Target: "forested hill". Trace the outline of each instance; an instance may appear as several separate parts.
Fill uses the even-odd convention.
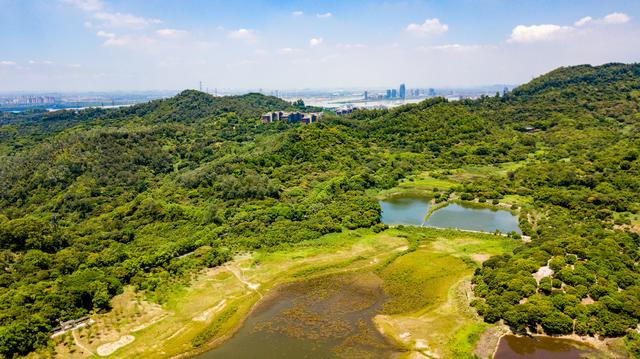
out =
[[[325,122],[306,126],[281,124],[261,125],[259,113],[291,105],[278,99],[257,94],[219,98],[188,90],[175,97],[121,109],[2,115],[0,134],[0,354],[26,353],[46,345],[51,329],[60,321],[82,317],[96,310],[109,310],[109,300],[130,284],[153,300],[163,302],[167,290],[188,282],[191,274],[205,267],[220,265],[236,252],[260,248],[275,248],[348,228],[372,227],[383,230],[379,222],[380,206],[371,195],[396,185],[399,179],[425,171],[437,174],[465,166],[516,163],[506,176],[471,177],[452,190],[436,192],[437,198],[516,198],[527,204],[521,215],[521,228],[533,239],[507,256],[492,258],[475,273],[476,307],[488,322],[503,319],[518,332],[540,325],[546,332],[629,336],[629,343],[635,343],[628,329],[636,326],[640,317],[640,239],[637,233],[640,207],[640,76],[637,65],[612,64],[597,67],[581,66],[559,69],[518,88],[506,96],[451,102],[438,98],[390,110],[358,111],[347,117],[326,116]],[[549,262],[557,275],[538,284],[530,274]]]
[[[0,125],[20,125],[19,129],[22,135],[28,134],[40,137],[61,131],[67,128],[81,124],[89,126],[110,124],[115,125],[122,125],[133,120],[146,123],[163,122],[187,122],[203,120],[208,117],[226,114],[233,114],[244,119],[254,122],[261,114],[267,111],[293,109],[291,104],[279,98],[253,93],[237,96],[215,97],[205,93],[193,90],[186,90],[171,98],[156,100],[146,103],[112,109],[91,108],[84,110],[63,110],[50,112],[42,110],[30,111],[18,114],[7,112],[0,112]],[[3,130],[1,140],[9,140],[3,136],[9,135]]]
[[[266,96],[256,93],[237,96],[214,97],[205,93],[193,90],[186,90],[171,99],[159,100],[144,104],[122,109],[122,115],[134,114],[143,118],[155,121],[176,121],[187,122],[201,120],[211,116],[217,116],[232,113],[247,119],[257,119],[263,113],[267,111],[290,109],[292,105],[284,100],[271,96]]]
[[[574,93],[596,95],[603,98],[615,99],[626,96],[640,85],[640,64],[629,65],[617,63],[612,63],[599,66],[584,65],[559,68],[541,76],[524,85],[517,87],[512,93],[518,97],[535,96],[547,96],[557,91],[561,91],[567,94]]]

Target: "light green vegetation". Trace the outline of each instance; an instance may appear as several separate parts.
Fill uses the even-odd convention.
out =
[[[138,357],[143,358],[169,357],[183,353],[204,350],[220,344],[237,330],[256,303],[275,286],[292,281],[298,281],[335,273],[361,271],[375,271],[384,281],[383,287],[389,299],[384,305],[384,312],[392,315],[379,315],[375,321],[385,334],[409,349],[415,349],[415,339],[422,340],[438,349],[444,356],[471,352],[481,332],[489,325],[481,323],[468,304],[469,280],[475,266],[491,255],[504,253],[518,244],[515,240],[497,236],[422,228],[400,227],[377,233],[364,229],[326,235],[317,240],[304,242],[274,251],[257,251],[240,255],[224,266],[206,270],[198,274],[188,286],[174,286],[164,291],[166,300],[162,306],[151,304],[129,289],[113,300],[113,311],[95,317],[96,323],[88,329],[79,330],[76,341],[68,338],[57,341],[56,349],[59,354],[72,358],[86,357],[88,353],[79,348],[85,347],[95,354],[102,345],[115,342],[124,335],[134,335],[135,341],[114,351],[111,357],[118,358]],[[407,331],[414,340],[409,343],[399,336]],[[406,327],[406,323],[413,320],[421,325]],[[441,338],[449,338],[444,347]]]
[[[449,254],[423,250],[418,250],[398,258],[381,272],[384,282],[384,290],[391,298],[385,303],[384,312],[389,314],[410,313],[427,310],[432,305],[446,301],[448,290],[467,270],[467,265],[460,259]]]
[[[115,351],[111,356],[117,358],[146,358],[169,357],[196,350],[204,350],[219,343],[233,334],[256,303],[274,286],[291,281],[304,280],[313,276],[352,271],[376,266],[397,255],[409,247],[408,241],[399,230],[377,233],[364,229],[326,235],[315,241],[308,241],[275,251],[258,251],[238,256],[224,266],[206,270],[198,274],[188,286],[173,286],[164,292],[165,302],[161,307],[147,302],[129,290],[113,299],[113,311],[95,317],[96,323],[88,329],[82,330],[78,334],[79,343],[62,339],[56,342],[56,351],[65,357],[86,357],[88,353],[78,348],[85,347],[94,353],[103,345],[117,341],[123,335],[134,335],[134,344],[127,345]],[[42,350],[38,356],[47,356]]]
[[[230,333],[225,329],[210,329],[217,317],[237,303],[238,309],[227,322],[231,329],[269,288],[279,282],[393,262],[400,251],[376,258],[375,247],[337,249],[328,245],[315,252],[295,243],[312,243],[329,233],[359,233],[365,237],[383,229],[376,194],[400,191],[421,193],[438,203],[456,199],[511,208],[518,205],[520,227],[527,242],[509,254],[488,259],[474,275],[475,307],[488,324],[504,321],[513,331],[612,337],[625,336],[640,323],[640,268],[638,261],[640,193],[640,106],[634,92],[640,88],[640,65],[608,64],[596,67],[586,65],[558,69],[500,96],[450,102],[440,97],[395,109],[357,111],[347,116],[327,116],[321,123],[305,126],[289,123],[262,125],[258,119],[263,112],[292,106],[279,99],[252,93],[244,96],[216,97],[190,90],[172,98],[120,109],[0,114],[0,269],[0,356],[12,357],[51,347],[50,333],[60,322],[92,315],[99,323],[59,340],[68,343],[78,342],[74,353],[59,351],[58,356],[86,356],[100,348],[117,356],[169,356],[192,348],[193,338],[204,331]],[[457,326],[442,342],[419,334],[433,349],[450,353]],[[531,275],[548,263],[553,264],[554,277],[537,283]],[[627,337],[630,350],[639,346],[637,336]],[[343,232],[360,228],[371,228],[370,232]],[[421,241],[405,233],[412,246]],[[128,305],[111,304],[115,296]],[[142,329],[136,327],[157,320],[161,321]],[[117,351],[114,346],[136,340]]]
[[[451,188],[459,184],[450,180],[438,178],[431,177],[428,172],[424,172],[408,179],[400,181],[399,187],[404,188],[438,189],[442,189],[446,190]]]
[[[385,290],[390,297],[384,307],[385,314],[376,317],[376,322],[380,330],[411,351],[408,355],[417,351],[429,356],[445,358],[458,358],[473,357],[473,353],[482,332],[491,326],[483,322],[469,305],[472,296],[470,280],[474,270],[480,263],[493,255],[506,253],[511,250],[519,243],[513,239],[497,236],[422,228],[402,229],[418,233],[422,236],[416,251],[403,255],[380,271],[384,284]]]

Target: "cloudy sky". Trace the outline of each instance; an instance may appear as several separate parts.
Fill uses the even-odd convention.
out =
[[[197,87],[198,81],[203,81],[207,87],[225,89],[282,89],[395,86],[402,81],[410,87],[453,87],[525,82],[558,66],[591,63],[640,62],[640,0],[474,0],[438,1],[318,0],[314,1],[262,0],[0,0],[0,91],[58,91],[180,89]]]

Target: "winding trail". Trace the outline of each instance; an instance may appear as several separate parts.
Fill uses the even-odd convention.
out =
[[[245,279],[241,269],[234,266],[233,265],[225,264],[225,266],[236,278],[250,289],[255,292],[261,297],[262,299],[263,295],[258,289],[260,285],[261,284],[255,283],[253,283],[249,282]]]
[[[78,347],[83,351],[88,353],[93,356],[95,353],[81,343],[77,335],[77,333],[75,329],[73,331],[72,329],[72,334],[74,341],[75,345]]]

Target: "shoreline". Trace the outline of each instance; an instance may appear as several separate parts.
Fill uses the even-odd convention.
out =
[[[622,337],[598,339],[597,337],[589,336],[582,336],[575,334],[556,335],[540,334],[535,334],[529,333],[525,335],[513,333],[509,327],[502,323],[498,325],[505,330],[498,338],[494,349],[491,358],[494,359],[497,353],[500,343],[504,337],[509,335],[521,338],[527,337],[538,338],[545,338],[566,340],[571,341],[585,345],[598,352],[605,355],[610,358],[626,358],[626,357],[615,352],[608,346]]]

